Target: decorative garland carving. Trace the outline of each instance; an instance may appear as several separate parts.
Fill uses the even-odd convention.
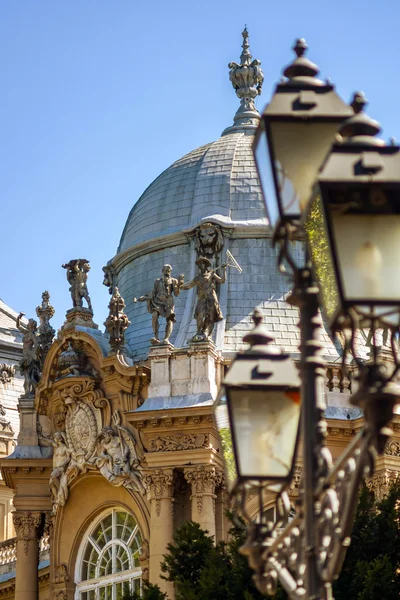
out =
[[[11,381],[15,375],[16,370],[14,365],[10,365],[5,363],[1,363],[0,366],[0,383],[6,384],[11,382]]]
[[[158,436],[151,440],[149,452],[174,451],[198,449],[204,447],[209,447],[209,434],[205,433],[198,434],[184,434],[172,436]]]
[[[156,512],[157,516],[160,516],[161,510],[161,499],[167,499],[173,502],[172,488],[173,482],[173,470],[165,470],[159,469],[154,471],[153,471],[145,477],[145,483],[151,496],[151,500],[155,500],[156,504]]]
[[[29,541],[34,541],[39,544],[38,531],[42,521],[42,515],[40,512],[18,511],[12,512],[14,526],[17,534],[17,540],[24,540],[24,551],[26,556],[28,554],[29,546]]]

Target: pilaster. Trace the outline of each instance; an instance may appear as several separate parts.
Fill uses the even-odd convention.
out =
[[[151,583],[158,584],[163,591],[166,592],[171,600],[175,597],[173,583],[161,579],[160,574],[160,565],[167,550],[167,545],[172,542],[173,530],[173,469],[158,469],[150,472],[146,477],[145,481],[148,491],[150,502],[150,531],[149,554],[149,574]]]
[[[17,550],[15,600],[37,600],[38,596],[38,569],[39,545],[40,535],[44,518],[42,512],[18,511],[13,512],[13,520],[17,538]]]

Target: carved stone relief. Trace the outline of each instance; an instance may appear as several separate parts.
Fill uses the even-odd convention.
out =
[[[121,425],[121,419],[118,411],[114,412],[108,423],[104,416],[111,414],[109,402],[96,387],[92,379],[73,383],[58,392],[66,412],[62,430],[57,430],[51,438],[40,436],[41,444],[53,446],[53,468],[50,478],[50,485],[53,501],[53,513],[55,514],[60,506],[64,506],[67,501],[71,482],[81,473],[97,469],[112,485],[119,486],[142,493],[146,492],[142,482],[140,461],[136,449],[136,441],[131,432]]]
[[[15,375],[15,366],[4,363],[0,363],[0,383],[6,384],[11,382]]]
[[[173,451],[197,449],[209,446],[209,434],[205,433],[198,434],[185,434],[170,436],[158,436],[151,440],[149,452]]]
[[[221,228],[219,225],[211,222],[205,222],[196,228],[194,235],[194,243],[197,257],[205,257],[212,261],[214,259],[221,253],[224,245],[224,240]]]
[[[385,454],[389,455],[394,456],[400,457],[400,442],[392,440],[387,443],[385,450]]]

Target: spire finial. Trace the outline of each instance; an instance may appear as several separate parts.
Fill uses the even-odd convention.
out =
[[[318,66],[310,61],[309,59],[304,56],[308,48],[308,46],[304,38],[298,38],[295,42],[293,49],[297,57],[284,69],[284,76],[290,80],[299,78],[306,79],[310,85],[321,85],[321,82],[316,77],[319,72]]]
[[[379,123],[368,116],[364,111],[368,101],[364,93],[360,91],[354,93],[350,105],[353,109],[355,115],[344,121],[339,130],[346,144],[357,144],[361,142],[370,145],[379,146],[385,144],[382,140],[376,137],[381,132],[381,127]]]
[[[240,101],[240,106],[234,118],[234,125],[226,129],[223,133],[223,135],[239,129],[256,129],[260,116],[254,104],[254,100],[261,92],[264,76],[261,67],[261,63],[258,59],[253,59],[250,51],[248,30],[246,24],[242,33],[243,40],[242,47],[242,52],[240,58],[240,64],[231,61],[228,66],[230,70],[229,75],[230,80]]]

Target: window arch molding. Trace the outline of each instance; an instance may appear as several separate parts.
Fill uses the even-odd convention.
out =
[[[138,522],[132,512],[125,507],[120,505],[106,508],[99,512],[95,517],[85,524],[75,562],[74,581],[76,586],[74,600],[118,600],[122,594],[133,589],[139,589],[141,578],[141,570],[139,562],[139,558],[141,551],[142,533]]]

